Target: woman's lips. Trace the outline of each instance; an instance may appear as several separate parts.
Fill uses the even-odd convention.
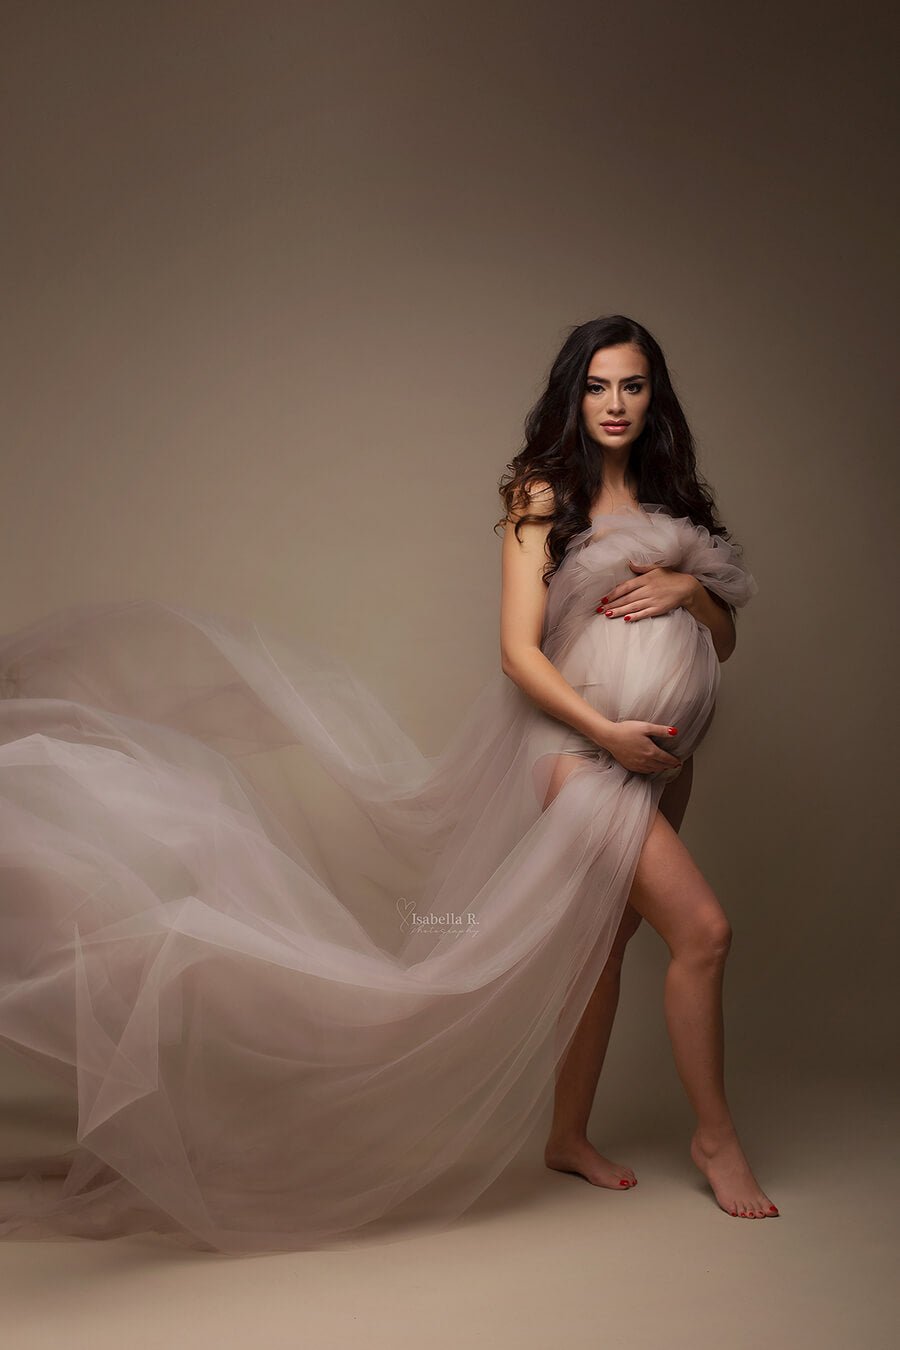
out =
[[[613,424],[609,423],[602,424],[604,429],[611,433],[620,433],[626,430],[630,424],[628,423]]]

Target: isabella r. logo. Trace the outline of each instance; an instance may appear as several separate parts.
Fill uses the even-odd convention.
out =
[[[462,914],[450,912],[438,914],[430,912],[421,915],[416,912],[415,901],[400,896],[395,903],[400,917],[400,931],[413,935],[427,932],[448,934],[454,936],[471,935],[478,931],[478,920],[474,911]]]

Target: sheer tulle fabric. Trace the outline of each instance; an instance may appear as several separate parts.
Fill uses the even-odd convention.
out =
[[[133,601],[68,608],[0,640],[0,922],[0,1037],[4,1046],[64,1081],[77,1105],[77,1141],[62,1185],[31,1170],[0,1199],[0,1234],[18,1237],[108,1237],[153,1230],[191,1247],[230,1253],[314,1248],[447,1225],[477,1199],[520,1148],[553,1094],[554,1073],[607,957],[660,795],[670,774],[637,775],[538,707],[501,672],[489,680],[441,755],[426,757],[347,665],[302,638],[263,633],[254,623],[161,603]],[[708,630],[682,608],[629,626],[595,614],[601,596],[632,573],[626,559],[688,570],[725,599],[742,606],[758,588],[733,547],[651,503],[642,511],[599,516],[573,542],[549,589],[542,648],[572,684],[612,719],[639,718],[679,726],[672,752],[683,759],[699,745],[714,709],[720,671]],[[329,829],[316,812],[326,782],[338,803],[342,829]],[[571,773],[543,809],[561,752]]]

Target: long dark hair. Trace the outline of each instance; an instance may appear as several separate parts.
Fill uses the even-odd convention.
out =
[[[585,430],[581,410],[591,358],[598,349],[621,344],[634,344],[646,355],[650,370],[651,395],[644,428],[631,447],[627,469],[639,501],[665,505],[674,516],[683,516],[730,541],[730,534],[717,518],[713,492],[697,470],[693,436],[671,382],[663,351],[648,330],[631,318],[615,315],[590,320],[572,328],[554,361],[545,388],[525,419],[525,445],[510,462],[498,488],[508,515],[526,499],[527,488],[541,479],[553,488],[554,508],[546,546],[549,562],[542,577],[547,584],[563,560],[569,539],[590,525],[590,509],[602,486],[602,458]],[[548,516],[523,513],[514,525],[518,540],[520,523],[546,521]],[[494,525],[495,532],[505,521],[506,515]]]

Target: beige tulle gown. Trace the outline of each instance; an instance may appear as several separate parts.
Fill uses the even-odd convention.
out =
[[[539,708],[501,671],[488,680],[441,755],[426,757],[351,669],[301,637],[281,638],[248,621],[151,601],[71,607],[0,639],[0,1046],[63,1081],[77,1120],[76,1142],[55,1179],[33,1163],[0,1189],[0,1233],[13,1238],[106,1237],[154,1231],[193,1248],[232,1253],[335,1247],[354,1239],[441,1228],[463,1213],[516,1154],[553,1096],[554,1073],[608,955],[659,798],[673,771],[641,776]],[[739,607],[758,590],[735,547],[656,503],[597,516],[573,541],[548,590],[542,649],[572,685],[612,720],[641,719],[678,726],[673,752],[682,759],[696,749],[712,716],[721,672],[708,630],[682,608],[629,625],[595,613],[602,595],[632,573],[626,559],[675,566]],[[545,810],[547,785],[558,754],[574,755],[576,766]],[[16,1159],[3,1158],[3,1175],[16,1176]]]

